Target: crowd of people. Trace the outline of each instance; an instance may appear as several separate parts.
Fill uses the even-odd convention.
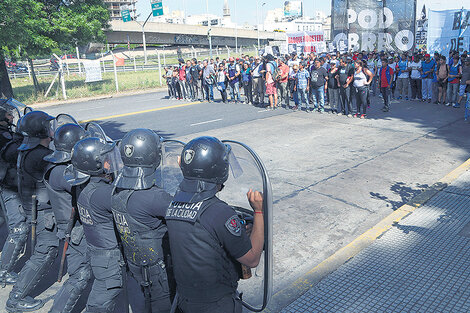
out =
[[[470,57],[466,50],[461,55],[456,51],[451,51],[448,59],[437,52],[432,56],[424,51],[414,53],[368,52],[363,51],[351,53],[307,53],[299,55],[295,52],[278,57],[268,54],[261,56],[242,55],[238,58],[200,60],[194,59],[185,61],[179,58],[179,65],[164,67],[169,99],[200,101],[214,101],[214,87],[219,91],[222,102],[239,102],[265,107],[269,110],[274,110],[284,105],[285,109],[325,112],[325,105],[329,107],[329,112],[350,117],[366,118],[371,96],[377,96],[383,99],[383,112],[389,112],[391,99],[421,101],[459,108],[465,97],[468,104],[470,89]]]

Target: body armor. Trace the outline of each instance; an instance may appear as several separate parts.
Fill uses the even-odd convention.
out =
[[[129,199],[135,191],[131,190],[123,190],[112,196],[112,207],[114,219],[119,233],[127,260],[132,263],[139,266],[145,261],[149,266],[159,263],[164,260],[164,255],[162,245],[163,238],[167,232],[167,227],[163,224],[157,228],[153,228],[141,223],[132,217],[129,213],[127,207]]]
[[[239,264],[229,257],[217,239],[200,224],[200,218],[207,208],[215,204],[224,203],[215,197],[206,200],[195,203],[172,202],[167,212],[166,219],[170,237],[172,242],[170,246],[178,292],[185,298],[190,300],[208,302],[216,301],[224,296],[234,294],[237,289],[240,273]]]

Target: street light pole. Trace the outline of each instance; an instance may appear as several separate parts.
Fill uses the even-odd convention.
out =
[[[208,8],[209,8],[208,4],[208,0],[206,0],[206,11],[208,27],[208,39],[209,43],[210,55],[209,62],[211,58],[212,60],[212,49],[211,32],[211,25],[210,21]]]
[[[147,65],[147,57],[146,40],[145,32],[144,28],[149,19],[152,14],[152,12],[151,12],[143,24],[136,20],[137,23],[141,26],[142,30],[142,39],[143,43],[144,57],[144,64]]]
[[[258,52],[260,49],[260,39],[259,26],[260,28],[259,21],[259,0],[257,0],[256,3],[256,8],[257,24],[257,36],[258,48]]]
[[[235,45],[236,54],[238,54],[238,29],[236,21],[235,21]],[[235,0],[235,10],[234,14],[235,20],[236,20],[237,16],[237,1]]]

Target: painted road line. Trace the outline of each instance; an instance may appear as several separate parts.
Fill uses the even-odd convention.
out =
[[[394,225],[410,214],[417,208],[422,206],[438,193],[444,189],[470,168],[470,158],[468,160],[455,169],[431,186],[389,215],[382,220],[377,224],[362,234],[347,245],[339,250],[298,279],[289,286],[274,294],[268,306],[263,312],[279,312],[306,292],[324,278],[333,272],[364,249],[371,245],[376,239],[382,235]]]
[[[207,121],[191,124],[190,125],[190,126],[194,126],[206,124],[215,122],[223,120],[224,119],[217,119],[213,120]]]
[[[79,121],[79,123],[84,123],[94,121],[99,121],[106,120],[123,117],[142,114],[152,112],[170,109],[183,107],[190,106],[195,104],[202,103],[198,101],[199,102],[194,102],[188,103],[169,106],[150,109],[146,110],[131,112],[126,113],[107,116],[102,117],[98,118],[95,118],[84,120]]]

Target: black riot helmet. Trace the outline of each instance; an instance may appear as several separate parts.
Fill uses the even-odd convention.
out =
[[[138,190],[151,188],[156,182],[156,169],[160,166],[161,160],[161,138],[153,131],[149,129],[134,129],[126,134],[122,139],[120,143],[120,152],[123,164],[124,165],[117,178],[114,184],[117,188]]]
[[[54,141],[55,151],[51,154],[43,158],[45,160],[52,163],[63,163],[67,162],[71,160],[71,152],[75,144],[86,136],[86,132],[81,126],[76,124],[69,123],[61,126],[54,132]]]
[[[207,182],[218,184],[222,184],[228,179],[230,164],[229,159],[231,148],[229,145],[223,143],[215,137],[204,136],[193,139],[185,145],[181,155],[180,165],[184,178],[200,180]]]
[[[19,123],[19,128],[23,136],[25,136],[24,140],[22,144],[17,150],[27,150],[31,149],[35,147],[40,143],[41,139],[44,139],[50,137],[49,130],[49,122],[55,118],[46,113],[42,111],[31,111],[22,117]]]
[[[100,176],[98,175],[113,173],[119,170],[122,164],[119,152],[115,142],[108,143],[102,139],[94,137],[79,140],[74,146],[72,150],[71,162],[72,164],[67,167],[64,173],[65,178],[71,185],[79,185],[85,183],[92,176]]]

